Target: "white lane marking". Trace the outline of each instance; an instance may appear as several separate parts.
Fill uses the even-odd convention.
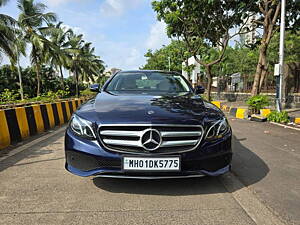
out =
[[[8,153],[1,157],[0,158],[0,162],[23,151],[43,141],[48,139],[57,134],[65,130],[66,128],[66,126],[65,125],[54,131],[50,131],[51,133],[46,134],[41,137],[38,138],[29,142],[28,143],[14,149],[8,151]]]
[[[221,179],[220,180],[227,190],[240,205],[253,221],[258,225],[287,225],[277,216],[254,195],[246,186],[242,184],[236,176],[232,173],[228,173],[218,178]]]

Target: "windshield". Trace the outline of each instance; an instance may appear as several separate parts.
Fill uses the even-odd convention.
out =
[[[190,87],[181,75],[171,73],[153,72],[120,72],[114,77],[106,87],[106,91],[117,94],[119,93],[146,94],[179,94],[189,92],[191,91]]]

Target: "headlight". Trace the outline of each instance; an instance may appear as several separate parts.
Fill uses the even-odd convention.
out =
[[[206,139],[208,140],[212,140],[220,138],[224,136],[224,135],[230,128],[228,124],[226,119],[224,117],[223,119],[216,122],[209,128],[206,134]]]
[[[77,135],[84,138],[91,139],[95,139],[96,137],[92,127],[92,122],[89,121],[81,118],[75,115],[73,115],[73,116],[70,123],[70,127],[73,132]]]

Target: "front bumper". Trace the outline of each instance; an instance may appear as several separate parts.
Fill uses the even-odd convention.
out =
[[[177,172],[130,172],[122,170],[122,158],[123,154],[108,151],[103,149],[97,141],[86,140],[74,135],[70,130],[67,129],[65,139],[65,149],[66,161],[65,168],[70,172],[76,175],[84,177],[91,176],[109,177],[118,178],[151,179],[182,178],[207,176],[217,176],[225,173],[229,171],[232,157],[231,144],[231,133],[216,141],[212,142],[204,142],[197,149],[190,152],[175,154],[171,154],[172,156],[176,155],[180,155],[181,159],[181,171]],[[153,154],[151,156],[159,157],[159,155]]]

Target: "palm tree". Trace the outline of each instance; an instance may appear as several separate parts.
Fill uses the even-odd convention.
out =
[[[2,52],[9,57],[11,64],[12,68],[15,68],[16,63],[19,77],[19,83],[21,99],[23,100],[24,97],[23,92],[22,77],[19,62],[20,53],[21,54],[25,55],[25,50],[26,46],[24,40],[23,42],[22,34],[22,30],[19,29],[17,21],[8,15],[0,14],[0,58],[1,56],[1,52]],[[9,1],[7,0],[0,0],[0,7],[4,5]]]
[[[96,75],[97,79],[99,75],[103,73],[104,69],[105,69],[103,63],[104,63],[99,57],[94,55],[95,48],[93,48],[91,47],[91,43],[85,43],[82,49],[84,57],[90,62],[85,64],[84,64],[82,69],[81,72],[80,80],[85,81],[90,81],[95,82],[94,76],[95,77]]]
[[[83,61],[82,54],[82,48],[84,41],[82,38],[83,38],[83,35],[77,35],[72,32],[69,36],[69,41],[70,47],[69,51],[70,57],[68,60],[68,68],[73,74],[75,79],[76,87],[76,96],[79,97],[79,76],[80,70],[81,70],[84,63]]]
[[[19,90],[21,98],[22,101],[24,99],[23,84],[22,79],[21,68],[19,63],[19,59],[21,55],[21,54],[25,56],[26,56],[26,43],[23,38],[23,34],[22,30],[18,29],[15,27],[14,29],[14,33],[15,37],[13,45],[14,45],[14,50],[13,55],[12,57],[8,57],[10,58],[11,66],[14,68],[18,67],[17,68],[18,75],[19,81]]]
[[[70,48],[70,43],[69,43],[67,38],[70,33],[72,33],[72,29],[67,29],[67,30],[62,27],[61,26],[62,22],[59,22],[58,24],[54,26],[55,29],[51,32],[50,39],[50,40],[55,46],[56,47],[51,49],[51,50],[48,54],[50,64],[56,66],[57,71],[59,71],[61,78],[61,86],[63,91],[64,89],[64,80],[62,68],[65,67],[66,69],[67,65],[67,60],[70,56],[69,52],[68,51]]]
[[[46,39],[46,35],[48,35],[51,27],[47,26],[52,22],[56,22],[56,15],[50,12],[44,13],[45,9],[47,8],[45,4],[39,3],[34,3],[34,0],[18,0],[18,7],[20,11],[18,21],[20,26],[23,30],[25,34],[25,40],[31,44],[31,52],[30,56],[32,65],[34,66],[37,78],[37,96],[41,95],[40,94],[40,88],[41,84],[40,69],[43,62],[44,64],[46,52],[51,48],[52,44],[49,40]],[[45,27],[42,26],[46,23]]]
[[[13,43],[15,39],[14,28],[16,22],[13,18],[9,16],[4,14],[0,14],[0,57],[2,52],[3,53],[9,57],[14,57],[13,48]],[[0,8],[4,3],[0,1]]]
[[[79,80],[90,80],[94,81],[94,76],[99,76],[104,70],[103,61],[93,54],[94,52],[94,48],[91,48],[91,43],[85,43],[83,39],[83,35],[77,35],[72,32],[69,36],[69,41],[70,47],[68,51],[71,56],[68,61],[68,69],[74,74],[76,85],[76,94],[79,98]]]

